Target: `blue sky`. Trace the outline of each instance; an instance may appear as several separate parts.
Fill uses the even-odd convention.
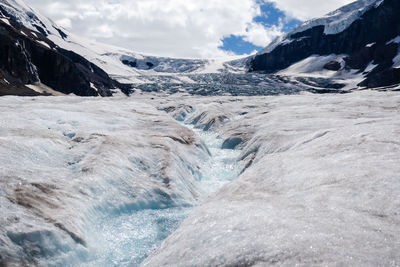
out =
[[[300,20],[293,18],[288,19],[288,18],[284,12],[276,8],[274,3],[266,2],[259,1],[258,3],[260,6],[261,11],[261,15],[254,18],[253,21],[261,24],[267,28],[275,25],[276,26],[282,25],[282,32],[288,32],[296,27],[301,24]],[[263,47],[254,44],[248,41],[244,40],[244,36],[231,35],[222,39],[223,45],[219,47],[225,51],[234,53],[238,55],[251,54],[252,52],[261,50]]]

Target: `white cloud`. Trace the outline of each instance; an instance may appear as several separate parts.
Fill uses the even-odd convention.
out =
[[[57,19],[56,24],[64,28],[69,29],[72,27],[72,23],[70,19],[68,18],[62,18],[58,20]]]
[[[87,0],[83,2],[79,0],[62,1],[52,0],[26,0],[29,4],[76,34],[114,45],[122,46],[132,50],[154,54],[183,57],[207,57],[222,56],[227,54],[219,48],[222,38],[233,33],[245,35],[247,27],[260,12],[259,6],[252,0],[232,0],[226,1],[204,0],[110,0]]]
[[[283,24],[278,25],[274,25],[270,27],[267,28],[262,25],[258,23],[251,23],[248,27],[246,33],[243,37],[244,40],[249,42],[257,46],[262,47],[266,46],[277,37],[281,35],[282,33]]]
[[[342,6],[350,3],[356,0],[301,0],[303,1],[295,0],[263,0],[266,2],[270,2],[275,3],[276,7],[281,10],[285,12],[288,16],[304,21],[313,18],[320,17]]]
[[[110,44],[124,47],[135,51],[158,55],[178,57],[210,57],[223,56],[228,53],[219,48],[222,44],[221,40],[233,34],[242,37],[246,40],[258,46],[265,46],[275,37],[281,33],[281,24],[267,28],[262,25],[254,22],[253,19],[262,14],[256,0],[131,0],[72,0],[67,1],[53,0],[25,0],[29,4],[75,34]],[[263,0],[275,2],[277,7],[283,10],[290,16],[303,19],[322,14],[341,5],[351,1],[347,0],[332,0],[328,1],[312,0]]]

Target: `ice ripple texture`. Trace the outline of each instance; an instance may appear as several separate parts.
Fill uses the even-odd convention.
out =
[[[2,215],[0,219],[0,261],[10,265],[42,265],[46,266],[92,264],[126,265],[139,263],[148,252],[152,254],[141,263],[146,266],[398,266],[400,262],[399,172],[400,97],[397,93],[364,91],[341,95],[319,95],[305,94],[289,96],[251,97],[205,97],[173,96],[161,98],[156,95],[136,95],[131,99],[25,98],[8,97],[0,99],[1,124],[0,131],[0,183],[0,204]],[[240,172],[237,178],[209,196],[207,179],[203,175],[209,171],[229,180],[234,178],[222,173]],[[222,145],[240,150],[236,170],[232,171],[231,151],[212,150]],[[207,162],[211,159],[215,162],[223,161],[220,175]],[[139,241],[127,238],[126,231],[136,233]],[[202,129],[213,131],[220,139],[209,136]],[[192,125],[197,134],[175,120]],[[159,249],[153,251],[172,230]],[[150,239],[155,240],[154,247],[148,245]],[[132,245],[138,249],[136,255],[131,249]],[[201,201],[201,206],[192,210]]]
[[[215,133],[208,133],[199,128],[191,128],[179,123],[164,112],[150,105],[126,99],[83,99],[74,97],[30,98],[4,97],[0,99],[1,120],[0,137],[1,150],[0,157],[2,164],[0,168],[0,200],[2,212],[0,238],[0,263],[7,265],[71,266],[136,266],[160,245],[169,234],[175,230],[192,209],[212,192],[238,175],[234,172],[237,153],[220,149],[222,142]],[[200,139],[195,132],[205,140]]]
[[[191,214],[175,232],[165,240],[156,253],[144,261],[143,266],[399,266],[400,262],[400,163],[400,143],[398,139],[400,132],[400,95],[396,93],[384,93],[366,91],[343,95],[332,95],[320,96],[307,94],[292,96],[240,98],[221,97],[204,100],[197,98],[175,99],[186,106],[195,107],[199,125],[210,122],[211,117],[229,120],[219,126],[214,126],[225,139],[241,140],[236,146],[241,149],[239,166],[242,172],[239,178],[225,186]],[[179,117],[184,112],[181,108],[175,115]]]
[[[174,205],[171,203],[161,207],[149,207],[119,214],[108,214],[100,218],[94,219],[94,223],[88,228],[89,243],[95,244],[93,250],[90,254],[89,258],[79,265],[84,266],[137,266],[161,245],[162,241],[170,235],[192,211],[197,205],[202,203],[208,196],[219,189],[225,184],[235,179],[239,174],[236,162],[239,155],[239,151],[221,149],[222,145],[222,140],[215,132],[205,131],[203,127],[195,127],[190,124],[184,124],[187,128],[192,129],[203,142],[210,157],[205,161],[201,163],[199,171],[200,173],[199,180],[195,183],[199,193],[197,203],[193,205]]]

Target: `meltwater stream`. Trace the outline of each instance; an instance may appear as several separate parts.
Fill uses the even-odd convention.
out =
[[[171,207],[162,209],[148,209],[138,210],[128,214],[113,214],[99,219],[90,231],[92,247],[88,257],[81,266],[137,266],[155,250],[161,245],[162,241],[175,231],[184,219],[190,214],[194,207]],[[194,131],[203,141],[207,146],[211,154],[210,160],[202,166],[202,178],[198,185],[203,193],[200,201],[205,199],[212,193],[216,191],[228,182],[236,178],[240,174],[235,164],[240,151],[234,150],[221,150],[222,142],[216,133],[205,131],[186,125]]]

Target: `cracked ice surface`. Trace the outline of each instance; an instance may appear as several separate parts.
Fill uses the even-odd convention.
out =
[[[243,172],[240,177],[213,195],[186,220],[171,236],[166,239],[160,249],[144,262],[143,266],[328,266],[398,266],[400,262],[400,107],[400,95],[396,93],[382,93],[365,91],[342,95],[311,95],[235,98],[231,97],[207,98],[178,98],[168,101],[154,100],[160,107],[185,120],[192,120],[199,125],[210,124],[226,139],[236,137],[241,142],[236,146],[242,149],[239,164]],[[215,123],[218,116],[225,118],[223,123]],[[187,114],[192,108],[196,111]]]
[[[197,203],[202,190],[196,183],[200,178],[199,167],[210,158],[204,144],[192,131],[181,125],[165,113],[157,110],[150,105],[127,99],[95,99],[71,97],[32,98],[2,97],[0,101],[0,212],[0,265],[30,265],[51,266],[87,264],[119,265],[123,263],[134,263],[154,249],[154,245],[176,228],[185,215],[185,211],[179,212],[173,207],[189,207]],[[112,251],[113,247],[105,247],[106,238],[102,238],[101,225],[109,226],[107,239],[121,237],[113,234],[126,230],[125,235],[138,234],[135,226],[150,233],[149,242],[138,242],[142,250],[136,259],[132,248],[122,256],[123,251]],[[113,253],[114,262],[95,262],[92,257],[98,253]],[[123,225],[128,216],[143,209],[148,212],[137,213],[136,220],[129,225]],[[124,244],[120,244],[113,249],[121,249]],[[111,229],[112,225],[118,225],[118,229]],[[110,222],[107,218],[116,218]]]
[[[398,212],[400,204],[400,142],[400,96],[395,92],[380,92],[365,91],[342,95],[303,95],[259,97],[194,97],[179,95],[164,97],[158,95],[138,94],[130,98],[98,99],[70,97],[32,98],[0,97],[0,211],[0,264],[55,266],[136,265],[151,252],[189,215],[184,222],[143,265],[148,266],[217,266],[257,265],[310,266],[316,265],[377,266],[398,266],[400,258],[400,217]],[[232,180],[239,172],[240,176],[207,199],[204,204],[191,213],[191,207],[208,196],[210,191],[226,182],[217,180],[222,177]],[[192,130],[173,120],[193,124]],[[238,154],[240,159],[235,169],[233,160]],[[218,178],[209,183],[203,175]],[[239,149],[221,151],[220,146]],[[210,159],[218,163],[207,168]],[[139,241],[132,241],[130,237],[133,233]],[[198,136],[208,143],[208,149]],[[215,132],[202,132],[204,128]]]

